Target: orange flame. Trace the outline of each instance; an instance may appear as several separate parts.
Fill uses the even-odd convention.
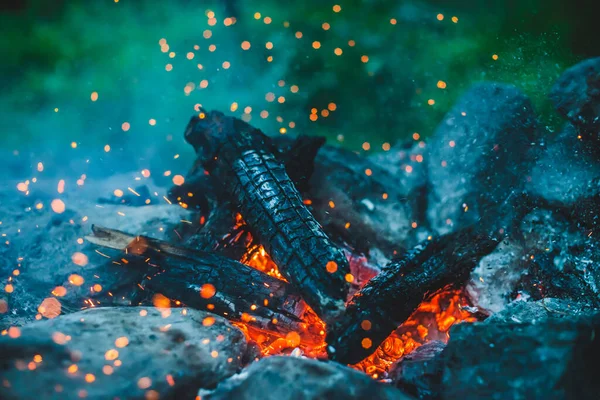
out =
[[[372,355],[352,367],[362,371],[376,379],[385,377],[392,366],[402,357],[430,340],[440,340],[445,342],[449,339],[448,331],[452,325],[462,322],[473,322],[477,320],[474,316],[463,307],[469,305],[462,290],[446,288],[436,293],[429,299],[421,303],[417,310],[393,333],[384,341]],[[302,317],[307,325],[318,329],[323,341],[316,344],[309,344],[289,339],[289,334],[285,337],[259,332],[242,323],[237,324],[251,341],[257,343],[263,356],[291,353],[298,346],[306,356],[325,358],[325,325],[313,311],[309,309]],[[250,249],[242,262],[251,267],[283,280],[276,265],[261,245]]]

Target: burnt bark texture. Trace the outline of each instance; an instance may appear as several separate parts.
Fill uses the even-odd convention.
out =
[[[240,120],[212,111],[192,118],[186,130],[186,140],[195,147],[204,168],[208,171],[215,185],[219,185],[239,211],[248,225],[251,231],[265,248],[286,279],[299,290],[305,300],[325,322],[333,321],[343,312],[349,286],[345,278],[350,271],[348,262],[342,252],[335,246],[303,203],[303,199],[285,170],[284,164],[274,156],[271,140],[261,132]]]
[[[113,248],[125,250],[124,263],[134,267],[147,269],[146,276],[141,285],[148,294],[161,294],[172,300],[178,300],[184,305],[195,309],[206,310],[235,322],[245,322],[258,329],[285,334],[291,331],[296,331],[302,335],[305,330],[301,327],[302,317],[306,307],[299,294],[291,285],[231,259],[212,253],[178,247],[163,241],[143,236],[134,236],[99,227],[94,227],[94,236],[86,238],[91,242]]]
[[[339,362],[353,364],[360,361],[375,351],[381,342],[403,323],[428,295],[449,285],[462,285],[480,259],[491,252],[497,245],[498,241],[471,228],[466,229],[426,241],[405,254],[403,258],[393,261],[352,298],[342,319],[330,327],[327,338],[328,351],[331,358]]]

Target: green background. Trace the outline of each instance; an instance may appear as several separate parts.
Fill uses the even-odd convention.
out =
[[[0,74],[0,147],[9,151],[49,153],[58,158],[62,152],[71,151],[71,141],[78,142],[78,149],[100,150],[107,144],[121,152],[120,159],[162,158],[183,152],[187,159],[192,150],[183,141],[183,130],[196,105],[229,112],[232,102],[240,105],[233,114],[241,116],[245,107],[251,107],[251,123],[274,135],[284,126],[288,132],[326,135],[332,143],[343,137],[344,146],[360,151],[365,140],[375,152],[384,143],[410,139],[415,131],[427,138],[462,92],[476,81],[492,80],[516,84],[532,98],[543,125],[550,134],[562,125],[546,97],[553,82],[564,69],[586,57],[598,55],[599,31],[591,1],[526,0],[456,1],[310,0],[296,1],[267,0],[191,1],[110,0],[32,1],[5,1],[0,18],[2,58]],[[266,101],[267,92],[286,97],[284,103]],[[333,102],[337,109],[324,118],[320,112]],[[170,50],[162,53],[159,40],[165,38]],[[226,17],[236,17],[236,22],[228,27],[223,24]],[[309,117],[315,107],[320,118],[312,122]],[[209,12],[215,12],[216,24],[210,27]],[[241,49],[243,40],[252,43],[248,52]],[[209,28],[213,36],[206,40],[202,33]],[[195,86],[189,95],[184,92],[186,84]],[[121,128],[123,121],[132,126],[126,133]],[[208,88],[199,88],[201,80],[208,80]],[[438,89],[438,80],[446,82],[446,89]],[[98,101],[90,100],[91,92],[98,92]],[[313,40],[321,43],[319,50],[312,47]],[[224,61],[232,63],[229,69],[221,68]],[[291,85],[298,85],[298,93],[290,92]],[[264,109],[270,114],[266,119],[259,115]],[[335,4],[341,5],[341,12],[332,11]],[[173,64],[172,72],[165,71],[166,64]],[[334,54],[335,47],[343,50],[340,56]],[[363,55],[370,57],[367,63],[360,62]],[[272,22],[266,25],[263,17],[270,17]],[[274,43],[271,50],[266,48],[267,41]],[[190,61],[186,56],[189,51],[195,55]],[[331,29],[321,28],[326,21]]]

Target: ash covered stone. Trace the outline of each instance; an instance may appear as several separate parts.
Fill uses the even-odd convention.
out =
[[[584,304],[566,300],[553,298],[547,298],[537,301],[516,301],[507,306],[503,311],[492,315],[485,321],[487,324],[498,323],[535,323],[546,318],[572,318],[578,316],[590,316],[599,312],[599,310]]]
[[[466,292],[473,303],[477,306],[478,310],[487,314],[495,313],[503,310],[515,298],[515,289],[521,281],[526,270],[525,262],[526,252],[523,246],[515,240],[503,240],[493,252],[482,258],[475,269],[471,272],[470,279],[466,286]]]
[[[567,118],[574,124],[596,134],[596,139],[599,139],[598,135],[600,128],[600,57],[586,60],[566,70],[557,81],[553,87],[550,96],[558,111]]]
[[[447,345],[443,342],[435,340],[424,344],[400,360],[396,366],[390,373],[390,377],[397,387],[418,398],[434,398],[439,396],[439,382],[442,370],[439,356]]]
[[[0,300],[7,302],[8,311],[0,316],[0,329],[34,320],[43,299],[56,296],[51,293],[58,287],[63,287],[67,291],[56,298],[62,303],[62,312],[75,311],[90,304],[84,304],[84,300],[100,295],[102,304],[121,302],[127,304],[132,290],[141,279],[140,271],[112,263],[106,256],[114,255],[109,251],[100,253],[82,238],[89,233],[92,224],[100,221],[109,226],[116,226],[129,231],[165,239],[171,226],[183,219],[188,219],[189,212],[181,208],[164,204],[156,204],[145,207],[132,207],[108,204],[97,206],[95,200],[103,193],[109,193],[122,182],[122,178],[115,177],[90,184],[89,194],[67,192],[60,196],[65,205],[65,212],[58,214],[51,209],[51,202],[58,197],[51,194],[56,188],[43,187],[41,183],[32,188],[27,197],[12,194],[16,185],[0,190],[0,203],[3,209],[2,230],[11,240],[10,246],[0,246],[0,274],[4,277],[11,276],[12,294],[2,290]],[[76,275],[83,278],[83,284],[79,284],[79,278],[71,279]],[[44,205],[40,210],[34,206],[39,203]],[[14,275],[13,270],[19,270],[18,275]],[[108,295],[109,290],[114,296]]]
[[[531,172],[531,176],[527,185],[527,190],[530,194],[543,200],[550,206],[579,222],[585,227],[592,228],[600,224],[600,154],[598,150],[598,143],[582,139],[580,130],[572,125],[568,124],[555,140],[548,143],[546,151],[540,156]]]
[[[600,315],[582,317],[546,318],[520,323],[503,323],[497,319],[485,323],[461,324],[452,328],[449,342],[442,355],[444,365],[440,389],[444,399],[477,399],[481,398],[502,399],[526,399],[530,398],[549,399],[579,398],[584,399],[597,398],[600,387],[596,372],[597,361],[600,356],[600,339],[596,333],[600,327]]]
[[[254,363],[242,372],[220,383],[214,391],[201,390],[199,396],[204,400],[235,399],[243,400],[248,399],[298,400],[305,399],[363,399],[368,398],[406,400],[412,398],[399,390],[387,384],[379,383],[362,373],[336,363],[318,361],[304,358],[273,356]]]
[[[536,119],[529,99],[514,86],[496,83],[483,83],[474,86],[464,94],[438,127],[429,145],[428,169],[431,186],[429,197],[428,219],[432,228],[441,234],[475,223],[482,223],[497,229],[505,227],[501,217],[506,217],[511,220],[528,167],[528,152],[536,138]]]
[[[236,373],[240,368],[246,345],[243,333],[224,319],[205,312],[192,310],[177,310],[135,307],[90,309],[21,327],[17,338],[0,337],[0,373],[3,383],[0,387],[0,397],[4,399],[26,399],[49,398],[74,399],[85,397],[92,399],[128,399],[192,397],[199,387],[213,387],[221,380]],[[42,356],[40,362],[33,361],[36,355]],[[31,370],[30,362],[36,365]]]

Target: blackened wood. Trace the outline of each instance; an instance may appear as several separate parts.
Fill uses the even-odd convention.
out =
[[[432,293],[449,285],[460,285],[468,278],[471,271],[482,257],[490,253],[496,246],[498,241],[486,235],[478,234],[471,227],[463,230],[426,241],[408,252],[402,259],[394,260],[353,297],[343,318],[329,328],[327,339],[329,353],[331,358],[340,362],[353,364],[360,361],[375,351],[384,339],[410,316],[423,300]]]
[[[313,338],[307,333],[301,318],[306,308],[298,292],[289,284],[235,261],[216,254],[174,246],[166,242],[143,236],[134,236],[115,230],[94,226],[93,235],[85,238],[95,244],[125,251],[124,258],[130,266],[148,268],[148,274],[142,285],[145,291],[152,293],[159,293],[173,300],[179,300],[182,304],[195,309],[207,310],[235,322],[242,322],[259,329],[283,335],[292,331],[297,331],[305,342],[310,341],[318,342],[319,338]]]
[[[350,271],[349,264],[342,252],[335,246],[303,203],[303,199],[286,172],[283,163],[274,156],[272,142],[263,133],[242,121],[214,111],[209,113],[203,111],[192,118],[185,132],[186,139],[196,150],[204,168],[208,171],[215,184],[221,186],[241,213],[252,232],[278,266],[283,276],[300,291],[304,299],[324,321],[329,322],[334,320],[342,313],[349,288],[346,276]]]

